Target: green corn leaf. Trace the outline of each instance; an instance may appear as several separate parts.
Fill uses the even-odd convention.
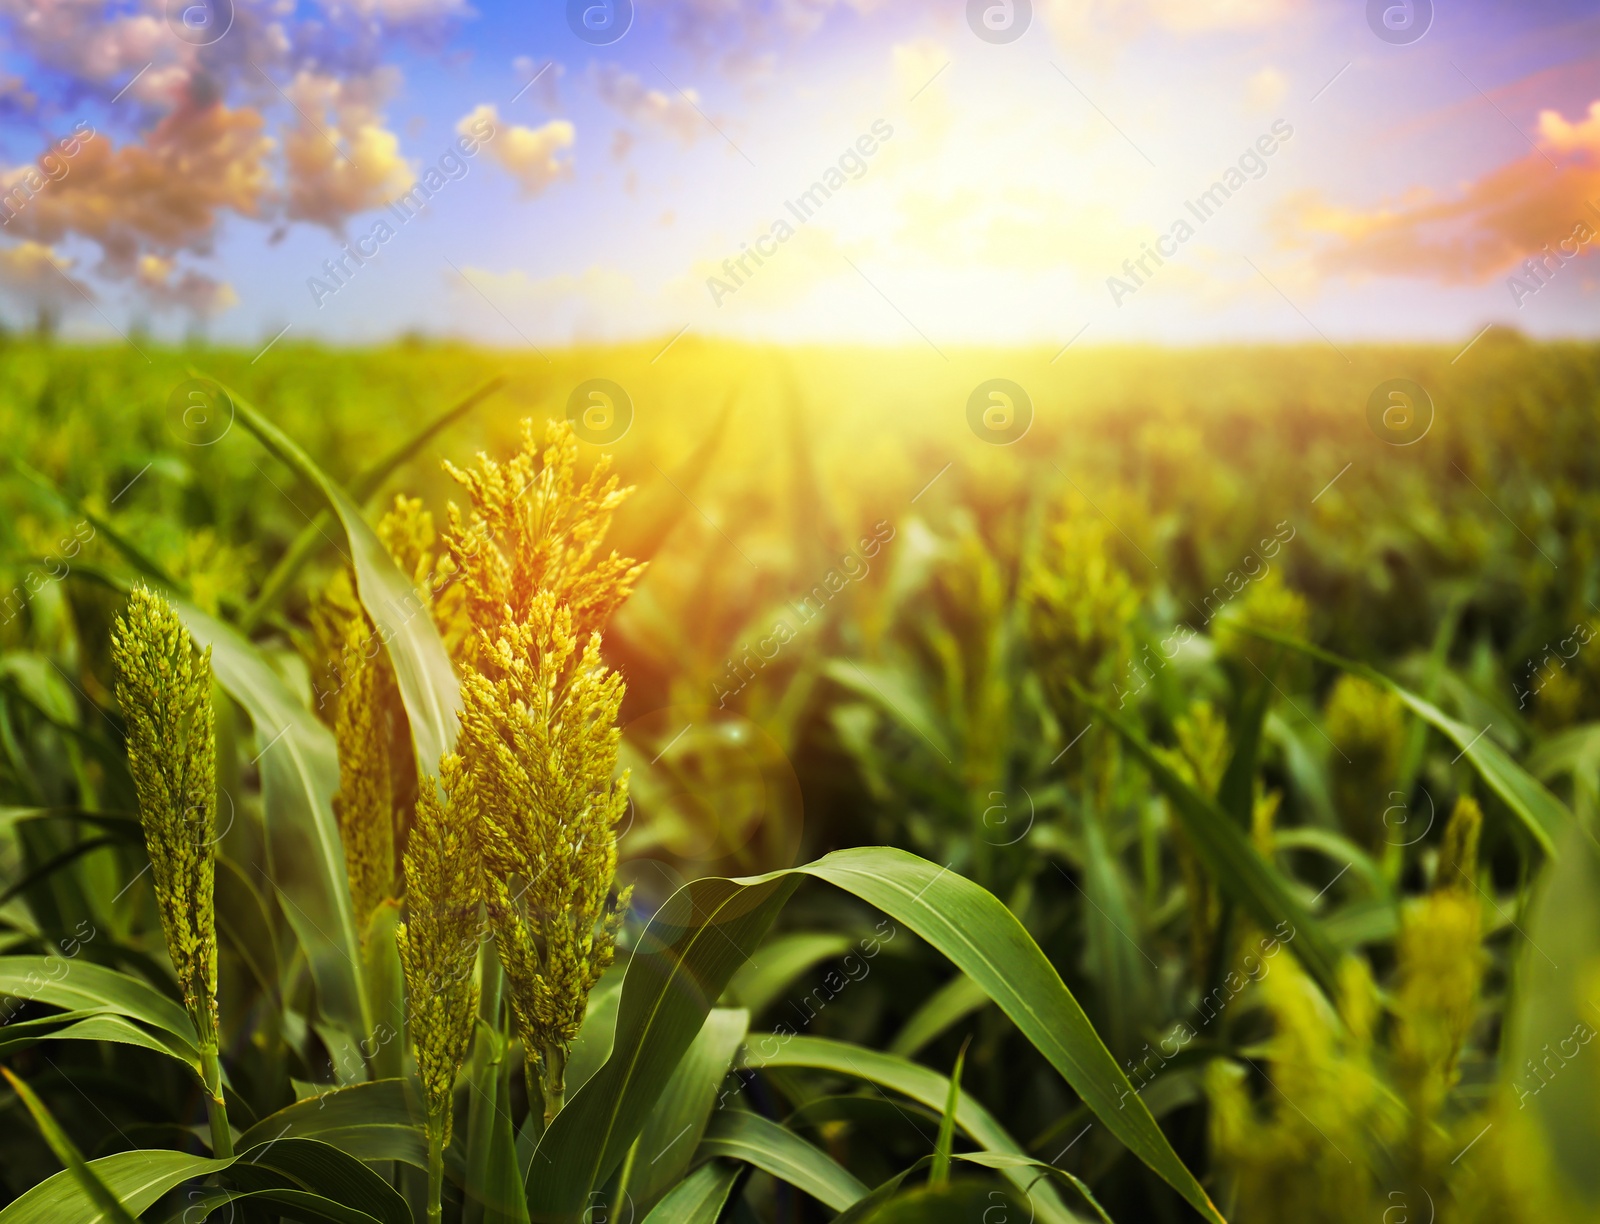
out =
[[[1268,672],[1250,677],[1255,682],[1248,685],[1230,734],[1234,747],[1216,796],[1218,803],[1242,829],[1249,830],[1251,823],[1255,780],[1263,728],[1273,692]]]
[[[397,1078],[403,1075],[405,1051],[408,1047],[403,973],[399,958],[396,934],[400,921],[400,905],[392,900],[385,900],[372,913],[362,943],[363,962],[362,969],[373,1019],[373,1038],[370,1061],[374,1078]]]
[[[873,1095],[860,1094],[815,1096],[793,1109],[782,1121],[790,1130],[815,1129],[832,1122],[842,1122],[863,1128],[862,1132],[878,1139],[899,1128],[925,1141],[928,1133],[937,1130],[942,1114],[910,1101],[896,1101],[880,1093]]]
[[[398,1161],[427,1170],[425,1110],[406,1081],[391,1079],[367,1082],[331,1090],[300,1100],[262,1119],[242,1134],[236,1146],[242,1151],[283,1138],[319,1139],[365,1162]]]
[[[101,836],[78,841],[28,871],[9,887],[0,892],[0,907],[7,905],[15,898],[28,892],[38,885],[77,862],[86,855],[104,847],[117,844],[119,839]]]
[[[828,677],[856,695],[877,706],[891,719],[933,750],[947,764],[952,764],[954,750],[937,716],[922,696],[907,685],[904,673],[890,668],[841,659],[828,662],[825,669]]]
[[[246,1192],[297,1191],[350,1208],[382,1224],[412,1224],[404,1200],[379,1177],[351,1155],[314,1140],[287,1137],[248,1148],[227,1159],[206,1158],[168,1150],[137,1150],[121,1152],[86,1163],[87,1167],[133,1218],[141,1215],[161,1197],[186,1182],[221,1174],[228,1188]],[[112,1224],[68,1169],[62,1171],[26,1191],[0,1212],[0,1224]],[[360,1217],[328,1217],[338,1224],[351,1224]]]
[[[1401,686],[1377,670],[1292,637],[1267,629],[1240,624],[1239,628],[1360,676],[1396,695],[1414,713],[1456,745],[1489,788],[1509,807],[1548,855],[1552,854],[1568,828],[1575,824],[1571,811],[1531,774],[1515,763],[1486,733],[1488,728],[1473,728],[1450,717],[1431,702]]]
[[[621,994],[612,1053],[603,1066],[571,1097],[538,1144],[526,1175],[531,1219],[537,1224],[566,1224],[580,1220],[593,1192],[601,1187],[617,1167],[732,974],[752,954],[799,879],[791,877],[748,884],[713,877],[692,882],[672,895],[647,925],[629,962]]]
[[[1600,810],[1600,723],[1588,722],[1558,732],[1538,744],[1528,758],[1527,767],[1542,783],[1565,774],[1571,781],[1575,814],[1585,828],[1593,828]]]
[[[950,1079],[948,1093],[936,1140],[934,1158],[930,1173],[930,1183],[941,1184],[948,1182],[954,1141],[956,1114],[961,1096],[960,1086],[966,1053],[971,1041],[970,1035],[964,1042],[958,1054]]]
[[[589,995],[584,1023],[569,1055],[566,1071],[567,1090],[570,1097],[605,1063],[612,1051],[625,964],[617,963],[606,971]]]
[[[430,440],[461,419],[505,384],[504,375],[490,379],[453,406],[437,416],[383,457],[351,478],[348,484],[349,494],[358,503],[365,503],[398,468],[415,456]],[[333,526],[332,514],[326,509],[318,511],[295,539],[263,583],[255,600],[241,617],[240,628],[248,634],[273,609],[305,566],[327,547],[327,534]]]
[[[164,1150],[134,1150],[121,1152],[87,1163],[97,1177],[120,1201],[131,1216],[139,1217],[165,1193],[193,1179],[204,1177],[227,1167],[231,1162]],[[105,1218],[69,1171],[61,1171],[23,1193],[0,1212],[0,1224],[61,1224],[65,1221],[81,1221],[85,1224],[103,1224]]]
[[[120,841],[143,844],[143,835],[139,817],[132,813],[93,811],[70,807],[0,807],[0,828],[13,829],[25,824],[56,821],[85,824],[97,828]]]
[[[1178,1191],[1202,1216],[1220,1224],[1221,1216],[1189,1169],[1182,1163],[1076,1001],[1025,928],[1000,901],[977,884],[904,851],[886,846],[839,851],[797,871],[830,882],[875,906],[934,946],[979,984],[1128,1149]]]
[[[195,1049],[182,1040],[162,1031],[152,1032],[113,1012],[76,1011],[0,1026],[0,1055],[11,1055],[43,1041],[82,1040],[127,1045],[154,1051],[179,1061],[204,1085],[202,1066]]]
[[[534,1155],[528,1178],[531,1218],[538,1224],[571,1221],[581,1213],[588,1194],[610,1177],[731,974],[751,953],[801,876],[823,879],[871,904],[933,945],[984,989],[1113,1134],[1214,1224],[1222,1217],[1173,1148],[1078,1004],[1025,928],[995,896],[960,876],[894,847],[867,847],[837,852],[804,867],[743,880],[701,879],[676,892],[649,923],[625,976],[613,1055],[554,1121]]]
[[[302,705],[256,647],[230,627],[187,604],[175,600],[174,606],[198,645],[211,647],[214,677],[248,713],[255,726],[259,748],[256,763],[261,773],[268,867],[262,878],[275,889],[283,913],[306,955],[323,1015],[347,1034],[363,1037],[372,1029],[369,1001],[359,969],[361,950],[350,897],[344,851],[331,801],[339,786],[337,752],[332,733]]]
[[[1154,989],[1154,965],[1139,942],[1142,925],[1134,911],[1127,873],[1108,843],[1103,816],[1086,803],[1082,822],[1081,859],[1081,897],[1086,903],[1082,917],[1086,945],[1084,959],[1085,972],[1094,986],[1106,1039],[1120,1050],[1138,1049],[1139,1020],[1149,1011]],[[1070,880],[1062,868],[1053,866],[1059,878]]]
[[[149,1025],[175,1037],[198,1062],[197,1038],[192,1023],[181,1005],[139,978],[79,958],[69,959],[58,956],[0,956],[0,999],[33,1000],[72,1011],[109,1011]]]
[[[740,1166],[732,1163],[712,1161],[702,1165],[674,1187],[644,1218],[644,1224],[716,1224],[740,1173]]]
[[[1568,1067],[1569,1062],[1592,1060],[1596,1025],[1593,983],[1600,978],[1600,853],[1588,837],[1574,827],[1542,878],[1516,953],[1516,990],[1507,1020],[1500,1061],[1500,1078],[1506,1101],[1516,1100],[1518,1114],[1524,1110],[1552,1176],[1568,1195],[1586,1206],[1583,1217],[1593,1219],[1600,1210],[1600,1166],[1593,1157],[1600,1138],[1600,1115],[1595,1108],[1591,1067]]]
[[[910,1017],[888,1047],[890,1053],[909,1058],[953,1026],[990,1003],[990,999],[980,986],[964,974],[958,974],[927,998]]]
[[[519,1174],[515,1135],[512,1124],[511,1071],[504,1038],[484,1023],[479,1022],[472,1054],[463,1072],[469,1094],[468,1113],[464,1220],[469,1224],[528,1224],[525,1192]]]
[[[835,1040],[778,1032],[752,1035],[746,1049],[745,1065],[750,1069],[783,1068],[810,1069],[860,1080],[909,1098],[937,1116],[949,1099],[950,1085],[945,1076],[902,1057]],[[1026,1162],[1030,1159],[1023,1148],[983,1106],[969,1095],[960,1096],[954,1114],[956,1126],[987,1154]],[[1058,1223],[1073,1218],[1050,1186],[1043,1186],[1032,1189],[1041,1220]],[[1004,1174],[1026,1192],[1036,1179],[1033,1174]]]
[[[277,936],[264,899],[245,871],[226,856],[219,855],[216,860],[215,907],[219,941],[236,954],[264,996],[270,999],[277,999],[281,988]]]
[[[639,1210],[646,1210],[680,1180],[693,1160],[712,1114],[722,1103],[719,1096],[735,1056],[748,1032],[750,1012],[740,1009],[714,1008],[684,1056],[680,1059],[636,1141],[631,1171],[621,1187]]]
[[[282,1208],[281,1218],[307,1224],[384,1224],[379,1218],[358,1209],[346,1206],[323,1196],[300,1190],[275,1188],[252,1191],[239,1191],[216,1187],[194,1187],[156,1224],[194,1224],[198,1221],[216,1221],[220,1224],[230,1219],[230,1213],[216,1215],[222,1208],[239,1203],[255,1203]]]
[[[1375,898],[1395,903],[1392,887],[1371,855],[1343,834],[1312,825],[1274,830],[1273,845],[1276,851],[1301,849],[1315,851],[1341,862],[1348,863],[1355,877],[1361,880]]]
[[[1116,731],[1170,801],[1197,851],[1225,896],[1268,931],[1287,921],[1294,934],[1292,948],[1303,965],[1330,998],[1337,997],[1338,950],[1296,895],[1288,881],[1257,850],[1244,831],[1210,798],[1181,777],[1154,749],[1134,725],[1103,702],[1079,689],[1077,696]]]
[[[182,586],[131,541],[115,529],[107,520],[91,511],[76,498],[65,492],[46,476],[14,457],[8,463],[28,481],[45,492],[68,511],[93,526],[97,537],[102,538],[124,557],[127,562],[142,574],[165,587],[177,589]]]
[[[303,1191],[361,1211],[384,1224],[412,1224],[411,1212],[403,1199],[384,1179],[350,1154],[318,1140],[284,1137],[251,1150],[236,1158],[225,1173],[226,1184],[247,1191],[290,1189]]]
[[[94,1220],[102,1220],[109,1224],[134,1224],[134,1220],[117,1196],[106,1186],[84,1160],[80,1152],[33,1090],[7,1068],[0,1068],[0,1072],[27,1108],[48,1145],[95,1209]]]
[[[1071,1188],[1092,1210],[1100,1224],[1114,1224],[1085,1183],[1071,1174],[1031,1158],[979,1152],[954,1155],[953,1161],[999,1172],[1013,1182],[1013,1196],[1019,1189],[1029,1209],[1029,1217],[1036,1215],[1042,1203],[1043,1180],[1052,1178]],[[853,1224],[878,1219],[880,1209],[893,1200],[903,1185],[910,1177],[931,1165],[934,1157],[928,1156],[885,1181],[834,1220],[833,1224]],[[1007,1216],[1010,1203],[995,1203],[991,1195],[980,1191],[982,1197],[970,1204],[955,1200],[960,1205],[951,1218],[958,1224],[973,1220],[988,1220],[990,1210],[997,1222]],[[893,1219],[916,1220],[924,1203],[918,1203],[904,1215],[894,1215]]]
[[[343,525],[361,601],[387,648],[410,724],[420,772],[437,777],[441,756],[454,748],[460,704],[459,685],[443,643],[429,613],[406,575],[402,574],[350,495],[318,466],[287,434],[230,389],[238,419],[273,455],[322,492]]]
[[[741,1160],[799,1189],[836,1211],[843,1211],[868,1193],[868,1188],[825,1153],[778,1124],[742,1109],[724,1109],[715,1116],[700,1146],[700,1155]]]

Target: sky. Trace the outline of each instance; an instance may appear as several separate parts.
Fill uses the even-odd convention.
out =
[[[0,0],[0,319],[28,327],[43,307],[69,336],[187,335],[250,346],[281,336],[365,344],[411,333],[538,347],[707,335],[786,343],[846,341],[935,348],[984,344],[1468,341],[1492,324],[1539,336],[1595,336],[1600,318],[1600,12],[1592,3],[1392,0],[645,0],[503,3],[493,0]]]

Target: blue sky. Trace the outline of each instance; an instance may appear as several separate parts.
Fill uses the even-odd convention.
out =
[[[962,5],[875,0],[794,0],[754,6],[707,0],[644,3],[619,41],[598,47],[577,38],[562,6],[431,0],[239,0],[227,32],[200,48],[219,9],[158,1],[0,0],[9,35],[0,90],[0,157],[11,215],[0,231],[0,312],[19,323],[47,304],[71,334],[179,333],[199,320],[212,337],[251,345],[279,333],[365,343],[415,329],[493,344],[542,346],[691,334],[924,345],[1250,340],[1468,339],[1491,322],[1540,335],[1593,335],[1600,326],[1595,259],[1579,223],[1600,223],[1600,16],[1576,3],[1448,5],[1415,41],[1378,36],[1361,4],[1318,0],[1067,0],[1035,4],[1014,42],[981,39]],[[380,243],[370,237],[392,201],[452,147],[461,122],[489,107],[495,132],[417,218]],[[1193,237],[1172,238],[1175,220],[1244,156],[1247,168]],[[355,238],[378,253],[335,283],[321,269]],[[785,205],[831,173],[837,186],[803,223]],[[97,134],[70,157],[36,160],[85,121]]]

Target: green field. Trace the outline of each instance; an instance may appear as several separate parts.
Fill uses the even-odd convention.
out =
[[[420,343],[351,352],[281,344],[270,354],[4,342],[0,386],[0,1056],[20,1083],[0,1145],[0,1222],[94,1219],[569,1221],[869,1220],[1579,1221],[1600,1205],[1600,1054],[1589,1052],[1600,1010],[1600,345],[1533,343],[1500,331],[1471,346],[958,351],[772,348],[696,341],[530,355]],[[601,376],[627,389],[633,421],[614,442],[544,441],[578,383]],[[1019,441],[996,446],[968,425],[971,389],[1001,375],[1026,388],[1035,416]],[[1426,388],[1431,426],[1406,446],[1369,421],[1373,389],[1400,377]],[[171,601],[184,638],[140,699],[140,610]],[[447,470],[511,461],[533,420],[526,478],[471,490]],[[603,452],[630,493],[594,552],[612,502],[581,484]],[[214,710],[214,786],[199,761],[204,705]],[[209,682],[187,642],[211,646]]]

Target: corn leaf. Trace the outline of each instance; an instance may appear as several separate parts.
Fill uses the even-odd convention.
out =
[[[639,1210],[646,1210],[678,1182],[690,1166],[714,1111],[722,1107],[720,1092],[737,1052],[748,1033],[750,1013],[742,1009],[713,1008],[693,1043],[681,1058],[638,1137],[629,1176],[621,1187]]]
[[[300,1190],[275,1188],[252,1191],[241,1191],[206,1186],[192,1188],[186,1192],[183,1200],[159,1220],[159,1224],[194,1224],[198,1221],[228,1221],[230,1216],[213,1214],[232,1204],[253,1202],[283,1208],[280,1218],[308,1224],[384,1224],[378,1218],[358,1209],[346,1206],[323,1196]]]
[[[81,959],[68,960],[55,956],[0,956],[0,996],[41,1002],[73,1011],[109,1011],[152,1026],[177,1038],[198,1061],[197,1039],[192,1023],[181,1005],[139,978]]]
[[[730,1193],[740,1174],[740,1168],[736,1164],[713,1161],[702,1165],[674,1187],[644,1218],[644,1224],[716,1224]]]
[[[356,1158],[324,1142],[302,1138],[283,1138],[237,1156],[225,1174],[227,1184],[245,1190],[298,1189],[359,1210],[385,1224],[412,1224],[411,1212],[403,1199],[386,1181]]]
[[[740,1160],[796,1187],[836,1211],[843,1210],[869,1193],[867,1187],[820,1149],[776,1123],[745,1110],[729,1108],[716,1114],[700,1146],[700,1155]]]
[[[823,961],[842,956],[855,947],[855,941],[848,936],[838,932],[796,932],[783,935],[762,946],[759,959],[750,961],[735,974],[727,989],[729,998],[756,1016],[778,999],[796,978]]]
[[[315,463],[287,434],[230,389],[238,418],[273,455],[322,492],[338,517],[346,535],[361,601],[387,649],[410,724],[420,772],[437,777],[441,756],[454,748],[458,724],[459,688],[448,654],[427,610],[408,577],[402,574],[350,495]]]
[[[281,988],[277,936],[264,899],[243,869],[226,856],[216,858],[217,883],[214,890],[218,936],[221,945],[234,951],[265,997],[276,999]]]
[[[868,847],[837,852],[797,871],[830,882],[873,905],[923,938],[979,984],[1126,1147],[1179,1192],[1203,1217],[1220,1223],[1222,1217],[1188,1168],[1181,1161],[1079,1005],[1026,929],[997,898],[973,882],[894,847]]]
[[[1287,879],[1256,850],[1246,834],[1214,800],[1183,779],[1145,739],[1137,727],[1105,703],[1079,690],[1079,697],[1117,732],[1160,788],[1167,795],[1197,851],[1224,894],[1265,929],[1274,929],[1286,921],[1294,933],[1292,948],[1303,965],[1330,998],[1337,997],[1338,950],[1294,892]]]
[[[902,1057],[835,1040],[779,1032],[751,1035],[744,1064],[749,1068],[797,1068],[817,1070],[861,1080],[911,1099],[938,1115],[949,1096],[949,1080],[936,1072]],[[958,1100],[954,1116],[956,1126],[988,1154],[1025,1161],[1030,1159],[1022,1147],[977,1100],[965,1094]],[[1033,1190],[1041,1220],[1057,1222],[1075,1218],[1047,1185]],[[1036,1179],[1033,1174],[1005,1174],[1024,1192]]]
[[[524,1189],[518,1174],[515,1133],[512,1126],[511,1071],[504,1037],[480,1021],[470,1061],[464,1071],[469,1100],[464,1219],[469,1224],[527,1224],[528,1216]]]
[[[412,1224],[404,1200],[378,1176],[353,1157],[329,1145],[308,1139],[284,1138],[244,1150],[227,1159],[206,1158],[168,1150],[132,1150],[90,1161],[85,1165],[134,1217],[140,1216],[162,1196],[189,1181],[213,1175],[223,1175],[231,1187],[249,1192],[295,1190],[355,1209],[382,1224]],[[87,1224],[112,1224],[68,1169],[61,1171],[25,1192],[0,1212],[0,1224],[62,1224],[65,1220]]]
[[[1263,728],[1273,691],[1267,673],[1261,673],[1248,685],[1230,732],[1234,747],[1216,796],[1219,805],[1243,830],[1250,827],[1259,752]]]
[[[1593,1218],[1600,1207],[1600,1165],[1593,1156],[1600,1139],[1600,1116],[1595,1111],[1591,1069],[1567,1069],[1573,1059],[1595,1057],[1584,1048],[1595,1038],[1593,984],[1600,975],[1600,855],[1592,841],[1574,827],[1541,881],[1518,952],[1517,981],[1500,1064],[1505,1097],[1529,1115],[1547,1166],[1566,1192],[1587,1205],[1586,1218]]]
[[[753,884],[715,878],[694,881],[674,893],[655,914],[640,937],[624,978],[611,1056],[558,1114],[536,1148],[527,1176],[529,1215],[536,1224],[564,1224],[581,1219],[593,1192],[606,1182],[644,1125],[650,1111],[732,975],[758,945],[799,878],[782,876]]]
[[[950,1079],[949,1089],[935,1144],[934,1160],[930,1172],[930,1182],[941,1185],[949,1180],[955,1130],[955,1117],[961,1095],[960,1085],[966,1054],[970,1041],[970,1035],[960,1049]]]
[[[232,1161],[207,1158],[169,1150],[132,1150],[86,1162],[97,1178],[113,1193],[132,1216],[139,1216],[165,1193],[194,1178],[204,1177],[228,1166]],[[0,1224],[60,1224],[64,1221],[81,1221],[85,1224],[100,1224],[105,1218],[69,1171],[63,1170],[23,1193],[0,1212]]]
[[[1044,1179],[1053,1178],[1074,1190],[1092,1210],[1101,1224],[1113,1224],[1111,1218],[1098,1202],[1086,1184],[1071,1174],[1026,1156],[1008,1156],[985,1152],[954,1154],[953,1161],[996,1171],[1007,1177],[1024,1195],[1032,1217],[1040,1206]],[[910,1177],[931,1165],[934,1158],[928,1155],[879,1185],[850,1208],[836,1217],[833,1224],[852,1224],[876,1218],[878,1210],[892,1200]],[[1002,1221],[1007,1214],[1003,1204],[994,1204],[986,1194],[976,1206],[980,1209],[976,1214],[970,1210],[958,1211],[953,1218],[959,1221],[987,1218],[989,1212],[994,1212],[996,1221]],[[915,1211],[906,1218],[914,1218]]]
[[[1396,695],[1414,713],[1456,745],[1489,788],[1509,807],[1548,855],[1552,854],[1568,828],[1575,824],[1571,811],[1532,775],[1514,762],[1487,734],[1488,728],[1476,729],[1451,718],[1431,702],[1405,688],[1370,666],[1345,658],[1295,638],[1262,628],[1241,624],[1237,627],[1362,677]]]
[[[566,1071],[566,1079],[569,1096],[577,1091],[608,1059],[612,1051],[625,964],[618,963],[609,968],[589,996],[584,1023],[570,1051]]]
[[[89,1167],[76,1147],[42,1101],[31,1088],[8,1069],[0,1067],[0,1071],[30,1113],[49,1147],[96,1209],[96,1219],[112,1224],[134,1224],[134,1220],[118,1198]]]
[[[120,1015],[110,1012],[78,1011],[0,1026],[0,1055],[11,1055],[45,1040],[82,1040],[108,1042],[152,1050],[181,1062],[203,1083],[203,1073],[197,1052],[183,1040],[163,1032],[151,1033]]]
[[[373,1081],[327,1091],[293,1103],[257,1122],[240,1137],[237,1146],[242,1151],[283,1138],[315,1139],[331,1145],[365,1162],[398,1161],[426,1170],[427,1158],[424,1111],[407,1082],[397,1079]]]
[[[351,478],[348,484],[350,495],[358,503],[367,501],[399,467],[415,456],[428,441],[466,415],[500,388],[506,381],[503,376],[495,376],[460,401],[434,418],[384,456]],[[334,524],[329,510],[320,510],[295,539],[263,583],[255,600],[241,617],[240,628],[248,633],[266,616],[289,589],[301,570],[327,546],[327,533]]]
[[[1066,1080],[1113,1134],[1214,1224],[1222,1217],[1172,1147],[1050,962],[1019,921],[990,892],[956,874],[894,847],[867,847],[837,852],[807,866],[743,880],[703,879],[688,884],[671,897],[647,926],[625,976],[613,1055],[555,1120],[536,1151],[528,1178],[530,1217],[537,1224],[571,1221],[582,1213],[588,1194],[611,1175],[734,970],[751,954],[800,876],[826,880],[883,911],[930,943],[981,986]]]

